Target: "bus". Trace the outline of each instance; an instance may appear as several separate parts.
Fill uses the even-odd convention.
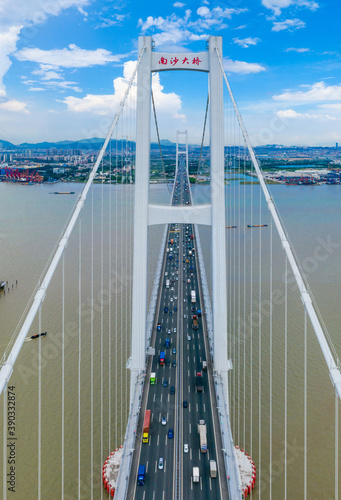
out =
[[[155,385],[156,381],[156,373],[154,372],[152,372],[150,378],[150,383],[151,385]]]

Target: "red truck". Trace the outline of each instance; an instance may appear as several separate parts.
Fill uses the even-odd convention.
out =
[[[197,392],[202,392],[203,390],[203,381],[202,372],[197,372],[196,377],[196,382]]]
[[[151,418],[151,410],[146,410],[144,419],[143,430],[143,443],[148,443],[149,439],[150,424]]]
[[[197,315],[193,315],[192,320],[192,328],[196,330],[197,328],[198,330],[198,322]]]

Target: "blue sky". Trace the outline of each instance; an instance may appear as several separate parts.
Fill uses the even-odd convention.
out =
[[[306,145],[333,145],[341,140],[341,46],[340,29],[341,7],[337,0],[274,0],[184,1],[168,2],[116,0],[0,0],[0,138],[14,143],[81,139],[94,136],[104,137],[108,121],[114,114],[124,92],[126,81],[132,73],[137,56],[138,35],[153,36],[158,51],[181,52],[204,51],[208,35],[223,36],[224,66],[254,145],[272,143]],[[188,129],[190,143],[200,143],[207,93],[207,75],[189,72],[166,72],[155,75],[153,83],[161,137],[175,141],[176,129]]]

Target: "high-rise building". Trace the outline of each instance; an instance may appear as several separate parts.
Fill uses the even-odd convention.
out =
[[[336,149],[338,149],[338,142],[336,142]]]

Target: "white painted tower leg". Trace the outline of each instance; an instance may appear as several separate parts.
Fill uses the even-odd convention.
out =
[[[145,369],[146,347],[147,288],[148,236],[148,200],[150,157],[150,120],[151,98],[151,37],[139,37],[139,57],[144,49],[144,53],[138,70],[137,81],[137,124],[136,147],[135,187],[134,223],[133,282],[132,305],[132,353],[130,363],[131,374],[130,395],[130,402],[132,403],[136,381],[139,373]]]
[[[228,402],[228,395],[227,372],[228,368],[227,353],[227,302],[225,224],[225,193],[224,170],[224,112],[223,89],[223,77],[219,61],[216,53],[217,49],[222,58],[222,37],[209,37],[209,59],[210,63],[209,82],[210,118],[211,189],[212,221],[212,262],[213,278],[212,282],[213,288],[212,298],[213,310],[213,352],[214,368],[223,379],[224,386],[225,402]]]

